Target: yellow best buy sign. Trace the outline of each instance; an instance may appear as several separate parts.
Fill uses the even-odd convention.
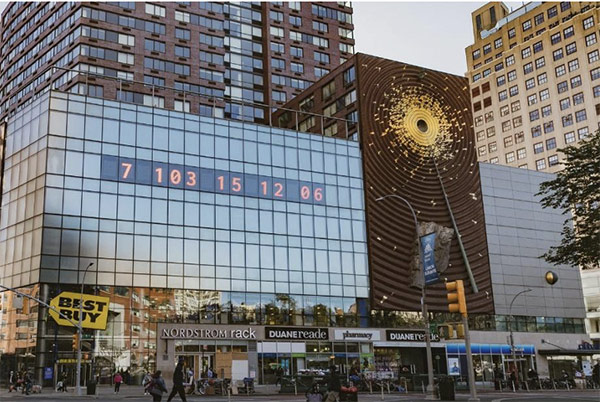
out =
[[[68,326],[75,326],[64,317],[66,317],[75,322],[79,322],[80,301],[82,301],[82,328],[98,329],[102,330],[106,329],[107,323],[109,302],[109,298],[87,294],[82,294],[71,292],[63,292],[51,300],[49,304],[61,313],[62,317],[54,310],[50,308],[49,313],[59,325]]]

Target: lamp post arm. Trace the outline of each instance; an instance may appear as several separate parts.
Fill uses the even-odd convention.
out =
[[[376,201],[381,201],[387,198],[395,198],[399,199],[405,203],[409,208],[412,214],[415,226],[415,228],[417,231],[417,236],[418,234],[418,222],[416,214],[414,209],[410,203],[404,198],[398,195],[393,194],[389,194],[384,196],[383,196],[376,199]]]
[[[35,301],[41,304],[51,310],[55,312],[62,318],[66,320],[72,324],[72,325],[78,329],[80,329],[80,323],[75,322],[70,318],[65,315],[54,307],[39,299],[21,292],[13,288],[6,286],[0,284],[0,289],[3,289],[5,291],[9,291],[13,292],[18,295],[22,296]]]

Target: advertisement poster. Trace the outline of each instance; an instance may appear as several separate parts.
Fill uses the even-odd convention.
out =
[[[457,358],[448,358],[448,371],[449,375],[455,376],[459,376],[461,375],[459,359]]]
[[[434,253],[435,245],[436,233],[431,233],[421,237],[420,240],[422,260],[423,269],[424,269],[425,284],[428,285],[437,282],[439,278],[435,262],[435,257]]]

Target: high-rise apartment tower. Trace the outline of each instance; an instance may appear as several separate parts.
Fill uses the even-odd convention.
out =
[[[501,2],[490,2],[472,13],[474,44],[466,48],[466,52],[478,156],[480,161],[551,172],[559,170],[562,156],[558,149],[576,143],[598,128],[600,109],[600,52],[598,43],[600,14],[597,2],[531,2],[511,12]]]
[[[144,3],[140,2],[32,3],[15,2],[9,5],[2,14],[1,85],[1,115],[5,116],[53,83],[63,89],[78,93],[208,115],[261,122],[268,121],[267,105],[283,104],[351,55],[354,50],[352,10],[349,2],[312,3],[308,2],[170,2]],[[78,74],[79,70],[98,75]],[[163,89],[175,88],[176,92]]]

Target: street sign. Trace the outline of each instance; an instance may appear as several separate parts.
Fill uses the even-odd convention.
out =
[[[87,294],[82,294],[71,292],[63,292],[51,300],[49,304],[57,310],[63,315],[75,322],[79,322],[80,300],[82,301],[82,327],[86,328],[103,330],[106,329],[107,323],[109,304],[109,298]],[[66,319],[62,317],[55,311],[50,309],[48,314],[60,325],[73,327],[74,325]]]

